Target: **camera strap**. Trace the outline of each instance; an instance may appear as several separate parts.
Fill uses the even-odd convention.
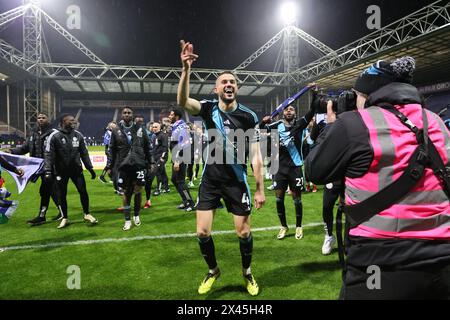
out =
[[[338,248],[338,252],[339,260],[342,270],[342,280],[345,280],[345,276],[347,268],[345,257],[346,252],[345,249],[345,243],[344,243],[347,239],[348,235],[348,231],[347,224],[344,225],[342,217],[343,217],[344,210],[345,204],[344,200],[345,196],[342,188],[342,192],[340,192],[339,201],[338,207],[336,215],[336,236]],[[345,227],[345,231],[343,233],[343,227]],[[344,238],[343,236],[344,233]]]
[[[374,216],[398,202],[398,200],[406,196],[422,177],[426,167],[430,167],[443,185],[445,194],[450,200],[450,173],[449,168],[446,168],[443,161],[433,143],[428,136],[428,120],[425,112],[422,108],[423,122],[423,129],[418,129],[406,116],[391,105],[382,105],[381,107],[397,116],[397,118],[415,134],[419,145],[413,153],[409,161],[408,166],[400,178],[395,181],[367,199],[357,204],[343,207],[351,229],[369,220]]]

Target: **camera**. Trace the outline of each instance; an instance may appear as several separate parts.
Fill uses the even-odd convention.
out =
[[[340,95],[336,97],[332,97],[325,95],[317,94],[313,101],[313,105],[317,113],[321,114],[322,113],[327,113],[327,104],[330,99],[333,104],[333,111],[337,114],[344,113],[342,112],[352,111],[357,109],[356,104],[357,95],[352,91],[343,91]]]

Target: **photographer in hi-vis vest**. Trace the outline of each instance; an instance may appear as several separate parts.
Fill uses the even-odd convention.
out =
[[[356,95],[357,110],[336,115],[333,111],[332,102],[328,103],[327,125],[304,163],[308,178],[317,185],[339,180],[345,181],[345,204],[342,209],[345,214],[345,241],[341,241],[341,258],[346,252],[341,299],[450,299],[450,220],[449,187],[450,136],[447,128],[438,115],[424,109],[424,101],[417,89],[411,84],[416,62],[412,57],[404,57],[391,62],[379,61],[368,68],[357,79],[353,90]]]

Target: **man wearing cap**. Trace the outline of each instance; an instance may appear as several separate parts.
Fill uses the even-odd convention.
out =
[[[345,207],[347,232],[345,244],[347,257],[341,292],[341,299],[450,299],[450,211],[447,178],[430,167],[439,162],[442,168],[448,167],[450,159],[450,135],[441,119],[435,114],[423,108],[424,102],[417,89],[411,83],[416,61],[410,57],[403,57],[392,62],[380,61],[370,67],[359,76],[354,87],[357,98],[358,111],[342,113],[337,119],[332,110],[332,104],[328,102],[327,127],[318,139],[318,144],[311,152],[305,162],[305,169],[310,180],[319,185],[338,180],[345,180]],[[410,168],[417,168],[421,164],[423,173],[415,176]],[[404,185],[408,185],[402,196],[394,197]],[[398,181],[413,181],[401,185]],[[386,194],[385,190],[391,190],[393,195]]]

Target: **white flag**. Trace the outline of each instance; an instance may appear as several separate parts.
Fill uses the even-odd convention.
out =
[[[24,172],[24,176],[20,177],[15,174],[10,172],[10,176],[11,175],[15,181],[18,189],[19,194],[24,190],[31,177],[37,173],[42,169],[44,160],[40,158],[30,157],[25,156],[13,155],[8,153],[0,152],[0,155],[6,159],[9,162],[18,168],[22,169]],[[5,170],[9,172],[6,168]]]

